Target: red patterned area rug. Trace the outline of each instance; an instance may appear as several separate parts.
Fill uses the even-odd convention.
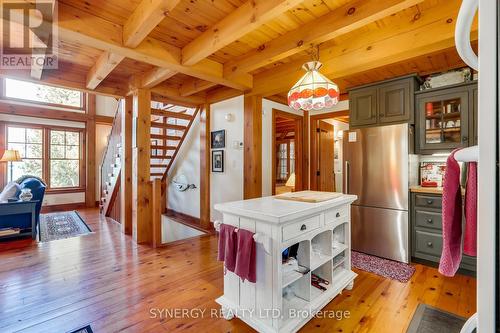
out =
[[[401,282],[406,283],[411,279],[415,271],[415,267],[411,266],[411,265],[370,255],[354,251],[352,251],[352,266],[358,269],[376,274],[380,276]]]

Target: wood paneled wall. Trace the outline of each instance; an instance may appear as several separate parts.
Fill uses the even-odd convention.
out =
[[[244,199],[248,199],[260,197],[262,196],[262,96],[251,96],[245,95],[244,98]]]

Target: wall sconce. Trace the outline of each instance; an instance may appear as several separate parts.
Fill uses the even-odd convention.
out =
[[[232,113],[226,113],[225,116],[225,120],[229,122],[231,122],[233,119],[234,118]]]

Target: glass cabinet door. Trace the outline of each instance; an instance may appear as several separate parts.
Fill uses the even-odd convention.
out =
[[[420,150],[428,150],[451,149],[463,146],[467,146],[468,140],[468,92],[448,93],[441,94],[437,93],[427,95],[423,94],[419,96],[419,102],[417,103],[419,110],[419,120]]]

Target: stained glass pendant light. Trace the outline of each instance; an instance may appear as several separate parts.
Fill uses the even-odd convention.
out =
[[[339,102],[339,90],[338,86],[319,72],[319,70],[322,65],[319,61],[315,60],[303,64],[302,68],[307,72],[290,90],[288,94],[288,105],[292,108],[296,110],[302,109],[307,111],[312,110],[319,110],[332,107]]]

